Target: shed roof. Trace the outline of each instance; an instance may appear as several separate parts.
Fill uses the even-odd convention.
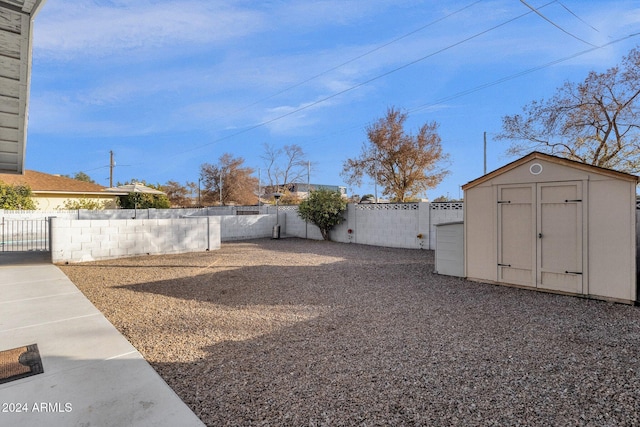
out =
[[[472,188],[518,167],[527,162],[533,160],[545,160],[557,164],[585,171],[599,174],[627,181],[635,181],[636,183],[640,181],[640,177],[627,173],[591,165],[540,152],[535,151],[525,156],[484,175],[463,185],[461,189],[465,190]]]
[[[28,185],[34,193],[53,192],[78,193],[86,194],[89,193],[104,193],[105,187],[98,184],[82,181],[57,175],[53,175],[31,170],[26,170],[24,175],[10,174],[0,173],[0,181],[10,185]]]

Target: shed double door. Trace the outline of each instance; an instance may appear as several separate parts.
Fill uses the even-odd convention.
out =
[[[509,185],[498,186],[498,281],[558,291],[574,293],[583,293],[583,223],[582,181]]]

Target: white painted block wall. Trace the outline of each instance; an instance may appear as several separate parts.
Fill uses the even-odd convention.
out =
[[[308,224],[298,216],[297,210],[285,212],[286,224],[286,228],[284,231],[284,235],[302,238],[307,238],[313,240],[322,240],[322,236],[318,227],[313,224],[309,223]],[[337,238],[335,241],[339,241]]]
[[[273,226],[276,225],[276,214],[270,215],[236,215],[220,216],[221,222],[221,241],[227,241],[244,240],[249,239],[271,237],[273,230]],[[279,218],[279,223],[281,226],[281,235],[286,226],[286,216],[280,213]]]
[[[37,218],[52,217],[56,225],[52,230],[54,237],[52,243],[54,262],[60,262],[119,257],[150,253],[171,253],[220,248],[220,241],[229,241],[271,237],[276,220],[275,209],[262,206],[262,210],[269,211],[269,215],[219,215],[238,209],[232,207],[186,210],[164,210],[58,211],[52,212],[30,211],[0,211],[1,214],[15,218]],[[349,204],[345,216],[345,221],[331,230],[331,240],[338,242],[418,249],[435,249],[435,224],[463,221],[462,203],[440,204],[419,203],[402,205],[374,205],[370,206]],[[319,230],[314,224],[307,224],[299,218],[295,207],[281,207],[279,211],[279,222],[281,226],[281,236],[291,236],[316,240],[323,239]],[[208,220],[210,225],[208,234],[201,224]],[[199,216],[214,211],[216,216]],[[184,218],[184,214],[199,214]],[[143,219],[151,215],[156,219]]]
[[[359,205],[349,204],[345,216],[345,221],[337,226],[331,231],[330,236],[333,241],[347,243],[354,243],[380,246],[419,249],[435,249],[435,226],[441,223],[463,221],[463,215],[462,204],[440,204],[437,209],[432,209],[432,205],[427,203],[400,205]],[[287,211],[287,220],[286,235],[317,240],[323,239],[319,230],[314,224],[307,224],[299,218],[296,211]],[[352,229],[352,233],[347,232]]]
[[[59,218],[51,218],[51,249],[53,262],[77,262],[151,254],[162,254],[190,252],[220,249],[220,217],[206,217],[202,218],[135,220],[75,220]]]

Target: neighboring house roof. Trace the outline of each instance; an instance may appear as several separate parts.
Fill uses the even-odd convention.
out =
[[[508,171],[514,169],[527,162],[534,159],[543,160],[589,172],[597,173],[614,178],[630,181],[638,182],[640,177],[627,173],[591,165],[540,152],[534,151],[525,156],[487,174],[469,182],[462,186],[463,191],[474,187]]]
[[[74,179],[30,170],[26,170],[24,175],[8,174],[0,173],[0,181],[10,185],[28,185],[34,194],[43,193],[89,194],[105,194],[105,187],[97,184],[81,181]]]
[[[162,191],[143,185],[145,184],[134,182],[136,183],[126,184],[122,185],[105,189],[106,192],[113,193],[121,194],[138,193],[150,194],[155,195],[166,195],[166,193]]]

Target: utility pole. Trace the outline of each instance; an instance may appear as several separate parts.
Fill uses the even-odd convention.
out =
[[[222,168],[220,169],[219,182],[220,206],[224,205],[223,204],[222,191],[223,180],[222,173]]]
[[[113,151],[110,151],[110,183],[109,187],[113,187],[113,169],[115,165],[114,160],[114,155]]]
[[[487,171],[487,137],[486,139],[487,134],[485,130],[484,135],[484,174],[482,175],[486,175]]]
[[[310,161],[308,161],[307,180],[307,199],[309,198],[311,190],[310,187]],[[305,220],[305,239],[309,238],[308,237],[308,222],[309,221]]]
[[[377,184],[377,160],[375,164],[374,183],[374,191],[375,203],[378,203],[378,199]]]

